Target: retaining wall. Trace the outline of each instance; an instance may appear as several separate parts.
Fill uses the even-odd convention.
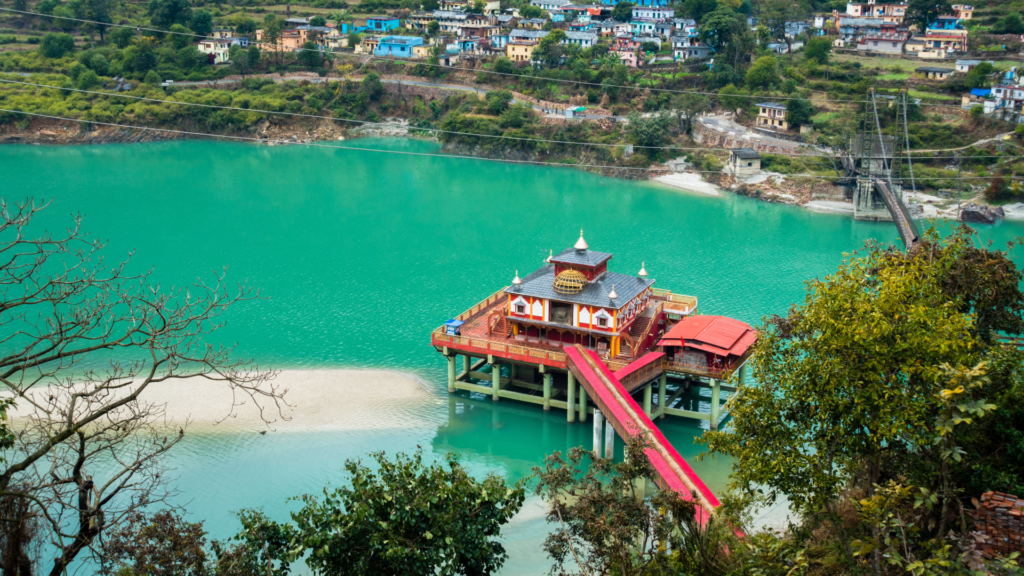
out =
[[[970,512],[975,522],[977,532],[981,534],[977,545],[984,557],[990,559],[997,556],[1005,556],[1012,552],[1024,550],[1024,500],[1011,495],[995,492],[988,492],[982,495],[980,502],[973,500],[976,510]]]

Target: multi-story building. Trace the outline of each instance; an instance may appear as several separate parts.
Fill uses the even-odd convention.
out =
[[[992,87],[991,94],[995,101],[995,106],[1000,109],[1005,108],[1020,109],[1024,103],[1024,86],[1014,85],[997,85]]]
[[[212,63],[217,64],[226,63],[229,59],[229,49],[231,45],[231,41],[227,39],[218,39],[206,39],[199,42],[197,47],[201,53],[213,56]]]
[[[522,62],[529,63],[532,59],[534,51],[540,40],[529,38],[516,38],[510,35],[508,43],[506,46],[506,56],[511,60],[515,62]],[[517,30],[512,30],[513,33]]]
[[[711,55],[712,50],[710,47],[703,44],[694,36],[673,36],[671,40],[673,52],[673,56],[676,61],[680,61],[692,58],[705,58]]]
[[[769,129],[785,131],[789,129],[789,125],[786,119],[787,109],[785,104],[772,102],[757,103],[759,111],[756,121],[756,126]]]
[[[902,24],[906,13],[907,5],[905,4],[888,3],[884,4],[870,1],[866,3],[847,3],[846,15],[857,17],[863,17],[880,18],[889,23]]]
[[[374,55],[379,56],[385,56],[403,58],[409,58],[414,56],[413,47],[423,45],[423,38],[416,36],[386,36],[381,39],[374,51]]]
[[[632,19],[665,20],[674,18],[674,10],[666,7],[648,7],[634,7],[632,10]]]
[[[953,15],[960,20],[968,20],[972,19],[973,13],[973,6],[960,4],[955,4],[951,6],[953,11]]]

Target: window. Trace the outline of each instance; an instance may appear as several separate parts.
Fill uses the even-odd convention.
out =
[[[598,317],[597,320],[597,325],[600,327],[607,327],[608,319],[603,317]]]
[[[525,314],[525,306],[521,304],[517,304],[515,307],[515,310],[517,314]]]

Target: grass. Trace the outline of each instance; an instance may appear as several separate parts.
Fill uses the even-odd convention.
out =
[[[920,91],[912,89],[908,91],[909,96],[916,98],[920,98],[924,100],[932,100],[955,101],[960,99],[955,96]]]
[[[881,80],[904,80],[909,78],[910,74],[904,73],[889,73],[875,76],[876,79]]]

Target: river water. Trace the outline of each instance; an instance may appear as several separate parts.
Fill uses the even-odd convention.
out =
[[[549,253],[573,245],[582,227],[591,249],[614,253],[611,269],[634,274],[643,264],[659,287],[699,297],[702,313],[730,315],[753,324],[803,299],[803,281],[833,272],[845,253],[862,248],[866,239],[899,242],[892,224],[854,222],[849,216],[821,214],[734,196],[705,197],[643,183],[616,180],[568,169],[469,160],[301,147],[273,147],[201,141],[80,147],[6,146],[0,149],[0,188],[8,201],[30,196],[54,201],[38,219],[55,233],[66,226],[71,213],[83,213],[85,229],[108,242],[107,259],[121,258],[133,249],[135,270],[153,269],[155,278],[166,285],[183,285],[228,265],[231,280],[247,280],[269,298],[233,308],[216,340],[238,344],[239,353],[276,368],[380,368],[412,373],[434,393],[412,416],[406,411],[371,429],[324,432],[190,435],[172,454],[182,501],[217,539],[237,532],[233,511],[258,506],[282,521],[295,506],[285,499],[344,482],[342,462],[376,450],[411,451],[420,445],[433,456],[454,449],[476,475],[496,471],[517,480],[529,474],[547,453],[590,443],[590,425],[566,425],[564,412],[467,395],[447,397],[444,360],[429,346],[429,331],[511,281],[534,270]],[[549,566],[539,547],[548,530],[540,503],[532,498],[504,534],[511,557],[502,574],[538,574]],[[664,433],[690,462],[701,450],[692,442],[701,425],[663,419]],[[721,459],[692,463],[713,490],[724,488],[730,463]],[[436,152],[436,144],[411,140],[362,140],[358,145],[393,151]],[[1002,243],[1024,232],[1023,226],[1007,222],[981,228],[981,237]]]

